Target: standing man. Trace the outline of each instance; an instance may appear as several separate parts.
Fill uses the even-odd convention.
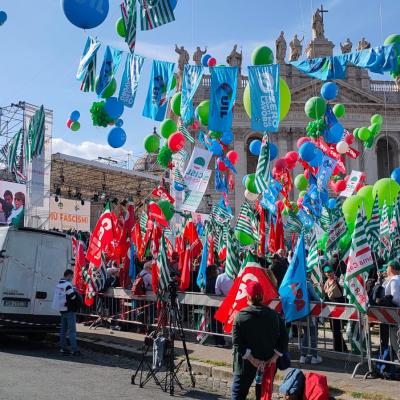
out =
[[[72,351],[72,355],[77,356],[82,355],[77,346],[76,333],[76,313],[81,305],[80,295],[74,290],[72,283],[74,273],[71,269],[67,269],[64,273],[63,277],[56,286],[52,308],[59,311],[61,315],[60,344],[60,353],[66,355],[71,353],[67,350],[66,339],[67,331],[69,334],[69,339]]]
[[[260,283],[256,281],[250,281],[246,288],[249,307],[242,309],[236,317],[234,324],[232,333],[234,353],[234,374],[232,388],[232,400],[245,400],[248,394],[251,385],[259,369],[264,370],[263,375],[264,399],[271,399],[273,387],[273,381],[276,370],[276,361],[288,349],[288,334],[283,320],[275,311],[266,306],[262,305],[263,295],[263,289]]]

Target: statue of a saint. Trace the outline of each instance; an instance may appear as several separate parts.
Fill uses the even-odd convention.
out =
[[[342,54],[346,54],[351,52],[352,50],[352,45],[353,45],[349,38],[348,38],[345,40],[347,41],[342,44],[341,42],[340,45],[342,53]]]
[[[291,51],[289,61],[297,61],[300,57],[302,53],[302,43],[304,40],[304,35],[303,37],[300,41],[296,33],[293,39],[290,43],[290,47]]]
[[[287,49],[287,45],[286,41],[284,37],[284,31],[281,31],[280,35],[276,41],[276,62],[280,64],[284,64],[285,62],[286,53]]]
[[[324,39],[324,28],[323,15],[321,11],[318,8],[312,18],[312,35],[313,39]]]
[[[197,45],[196,50],[193,55],[193,61],[194,61],[196,65],[201,65],[202,56],[207,53],[207,48],[206,46],[203,52],[199,46],[198,47]]]
[[[178,65],[178,67],[179,71],[183,71],[184,67],[184,65],[189,63],[189,54],[182,45],[179,49],[177,45],[175,45],[175,52],[179,54]]]
[[[242,52],[240,53],[237,52],[237,45],[235,44],[233,49],[230,54],[226,59],[227,64],[232,67],[239,67],[239,73],[240,71],[240,70],[242,62]]]
[[[363,38],[359,41],[357,49],[359,51],[371,48],[371,43],[366,40],[365,37],[361,37]]]

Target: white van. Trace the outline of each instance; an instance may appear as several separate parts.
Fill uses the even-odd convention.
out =
[[[60,314],[51,308],[55,287],[65,270],[73,266],[71,238],[63,233],[26,228],[18,229],[6,226],[0,226],[0,333],[7,333],[28,334],[32,337],[39,337],[48,332],[54,332],[59,328]]]

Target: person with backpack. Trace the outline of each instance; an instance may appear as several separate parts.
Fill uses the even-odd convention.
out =
[[[71,354],[67,349],[66,337],[68,332],[69,339],[71,346],[72,355],[77,356],[82,355],[77,346],[76,333],[76,313],[82,305],[82,299],[78,292],[73,287],[72,282],[74,273],[71,269],[67,269],[64,273],[62,278],[56,286],[55,291],[52,308],[60,312],[61,316],[60,339],[60,353],[64,355]]]

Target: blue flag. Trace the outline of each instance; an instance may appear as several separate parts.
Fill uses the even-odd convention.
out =
[[[304,235],[302,234],[298,240],[294,255],[292,259],[278,291],[280,296],[285,319],[288,322],[300,319],[306,316],[310,313],[310,305],[308,295],[306,277],[306,261],[304,243]]]
[[[205,238],[204,246],[203,247],[200,265],[196,282],[198,287],[201,289],[205,289],[206,287],[206,271],[207,267],[208,251],[208,233],[206,233]]]
[[[135,247],[133,243],[131,243],[130,246],[130,259],[129,272],[128,274],[132,281],[134,281],[136,277],[136,273],[135,254]]]
[[[279,75],[280,69],[280,64],[273,64],[269,65],[248,66],[249,76],[248,75],[251,100],[251,127],[253,130],[267,132],[277,132],[279,128],[280,114],[280,93],[279,89],[280,81]]]
[[[238,69],[237,67],[222,67],[214,67],[210,68],[211,72],[211,85],[210,102],[208,124],[209,129],[220,132],[225,132],[231,129],[232,125],[233,115],[232,109],[236,98],[237,91]]]
[[[126,107],[132,108],[134,103],[137,89],[144,61],[144,58],[138,55],[134,54],[127,54],[124,72],[121,81],[119,95],[118,100],[122,102]]]
[[[105,90],[111,82],[115,75],[119,67],[122,56],[123,51],[107,46],[104,56],[103,63],[100,72],[97,85],[96,86],[96,93],[98,96],[100,98]]]
[[[192,65],[186,64],[184,67],[182,88],[181,107],[181,115],[182,121],[186,124],[190,122],[194,115],[193,98],[201,81],[203,74],[204,67],[200,65]]]
[[[170,62],[154,60],[153,61],[150,82],[147,96],[143,111],[143,116],[158,121],[162,121],[164,118],[167,110],[168,100],[168,94],[170,91],[173,75],[174,68],[175,64]]]
[[[326,155],[324,155],[316,177],[317,181],[317,187],[319,192],[321,192],[327,190],[327,186],[334,169],[338,161]]]

